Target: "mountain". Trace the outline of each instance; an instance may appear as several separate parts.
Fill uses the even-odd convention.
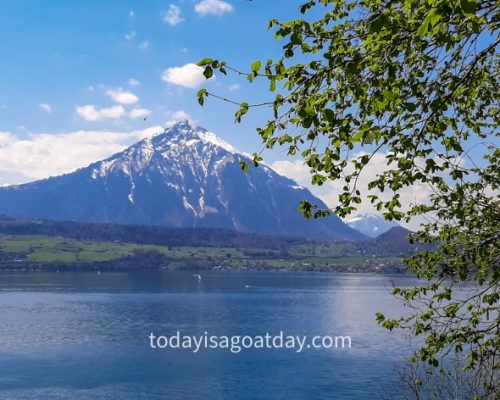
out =
[[[378,215],[364,213],[366,214],[358,214],[348,219],[343,221],[352,228],[357,230],[365,235],[369,237],[374,238],[387,231],[394,227],[400,226],[394,221],[387,221],[382,217]]]
[[[324,208],[324,203],[307,190],[263,165],[243,173],[238,165],[241,160],[251,161],[214,134],[188,121],[183,121],[160,133],[144,139],[121,152],[71,173],[25,184],[0,188],[0,214],[16,217],[129,224],[158,225],[174,227],[197,227],[222,228],[245,232],[340,240],[363,240],[365,236],[345,224],[336,216],[315,220],[306,220],[298,211],[299,200],[308,200]]]
[[[397,227],[393,227],[386,232],[378,236],[374,240],[378,245],[394,253],[409,254],[415,246],[410,243],[407,237],[412,232],[406,228],[399,226],[395,226]]]

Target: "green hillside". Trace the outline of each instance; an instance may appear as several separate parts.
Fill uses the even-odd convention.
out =
[[[362,255],[353,244],[347,243],[318,244],[314,243],[283,246],[279,249],[193,246],[168,246],[145,244],[124,243],[117,241],[80,240],[42,235],[20,235],[0,234],[0,270],[35,270],[74,269],[95,270],[170,269],[186,268],[193,269],[274,269],[396,272],[401,270],[400,256]]]

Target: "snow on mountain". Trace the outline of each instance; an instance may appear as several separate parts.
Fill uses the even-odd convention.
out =
[[[357,230],[365,235],[369,237],[374,238],[388,231],[394,227],[399,227],[399,224],[394,221],[387,221],[382,217],[375,214],[362,213],[346,219],[343,221],[352,228]]]
[[[326,206],[307,190],[263,165],[243,173],[238,165],[241,160],[250,161],[247,157],[214,134],[188,121],[183,121],[164,131],[144,139],[121,152],[72,173],[22,185],[0,188],[0,214],[21,217],[70,220],[89,222],[106,222],[183,227],[207,227],[233,229],[237,231],[289,235],[327,239],[364,239],[363,235],[346,225],[337,217],[315,220],[307,220],[297,211],[300,200],[308,200],[322,207]]]

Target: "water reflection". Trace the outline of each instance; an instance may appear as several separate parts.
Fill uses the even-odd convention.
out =
[[[300,273],[204,273],[200,283],[190,272],[162,272],[157,273],[103,274],[75,273],[47,274],[13,274],[0,276],[0,397],[15,399],[71,398],[76,399],[207,398],[308,398],[371,399],[383,383],[397,378],[387,374],[387,363],[395,360],[406,347],[397,334],[392,334],[378,327],[374,320],[375,311],[400,312],[400,305],[387,293],[392,279],[403,285],[413,284],[411,278],[364,275],[347,275]],[[156,351],[149,348],[148,333],[173,334],[178,330],[186,334],[249,335],[277,334],[281,331],[293,335],[351,335],[353,340],[353,350],[310,350],[300,354],[281,350],[249,350],[236,354],[221,350],[206,350],[194,355],[187,351]]]

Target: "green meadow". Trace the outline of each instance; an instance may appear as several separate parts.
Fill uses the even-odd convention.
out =
[[[212,247],[194,247],[186,246],[176,247],[142,244],[80,240],[40,235],[12,235],[0,234],[0,267],[11,266],[22,267],[23,264],[77,264],[107,263],[142,254],[159,254],[165,260],[164,267],[172,269],[185,267],[187,260],[192,267],[197,261],[200,265],[219,268],[244,269],[258,268],[291,269],[302,269],[347,267],[365,268],[371,270],[386,266],[400,265],[401,257],[349,254],[353,250],[345,243],[295,245],[285,250]]]

